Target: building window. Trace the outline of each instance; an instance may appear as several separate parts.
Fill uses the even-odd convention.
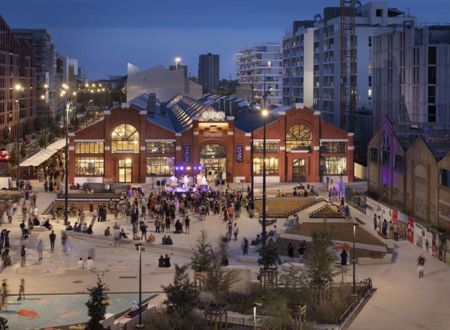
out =
[[[443,169],[441,172],[441,185],[446,187],[450,188],[450,170]]]
[[[152,142],[147,142],[147,151],[148,153],[161,154],[174,154],[175,152],[175,142],[173,141],[154,141]]]
[[[437,51],[436,47],[429,47],[428,50],[428,64],[431,65],[436,65],[437,63]]]
[[[323,153],[345,153],[346,151],[346,142],[323,142],[321,143],[320,152]]]
[[[431,84],[436,84],[437,81],[436,76],[436,67],[434,66],[429,66],[428,69],[428,83]]]
[[[172,174],[172,170],[174,165],[175,158],[173,157],[147,157],[147,176],[169,176]]]
[[[135,153],[139,153],[139,134],[137,130],[133,125],[123,124],[116,127],[113,131],[111,135],[112,143],[112,152],[122,152]]]
[[[370,157],[370,161],[377,162],[378,162],[378,149],[374,148],[370,148],[369,157]]]
[[[103,153],[104,151],[104,143],[102,142],[76,142],[75,145],[75,153],[87,153],[85,154],[94,153]]]
[[[404,161],[403,157],[399,155],[395,155],[395,162],[394,166],[396,170],[400,171],[404,170]]]
[[[104,159],[100,157],[75,157],[75,175],[82,176],[104,176]]]
[[[376,16],[378,17],[382,17],[383,15],[383,9],[376,9]]]
[[[428,105],[428,122],[436,122],[436,105]]]
[[[266,153],[278,153],[279,151],[279,142],[275,141],[266,141]],[[254,141],[253,148],[253,152],[256,153],[263,153],[264,148],[263,147],[263,141]]]
[[[346,175],[346,165],[347,161],[346,157],[323,157],[325,158],[320,158],[320,172],[322,176],[325,175]]]
[[[266,164],[266,176],[275,176],[279,175],[279,165],[278,158],[266,158],[265,162]],[[262,158],[254,158],[253,162],[254,170],[254,175],[258,176],[262,176],[263,174],[263,162]]]
[[[312,138],[312,133],[310,128],[304,125],[300,124],[301,125],[295,125],[290,128],[287,132],[286,137],[286,151],[289,152],[303,150],[311,150]]]

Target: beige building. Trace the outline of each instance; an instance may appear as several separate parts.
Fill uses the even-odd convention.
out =
[[[369,143],[368,150],[368,187],[369,193],[378,199],[399,208],[414,217],[415,221],[427,223],[440,228],[450,229],[450,132],[436,131],[426,133],[416,130],[411,130],[406,134],[398,134],[389,119],[385,117],[382,121],[380,128]]]

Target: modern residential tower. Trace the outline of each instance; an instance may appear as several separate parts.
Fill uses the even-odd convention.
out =
[[[220,69],[219,55],[215,54],[207,53],[209,54],[203,54],[199,55],[199,62],[198,81],[203,87],[203,92],[205,93],[213,91],[218,89],[219,85]]]

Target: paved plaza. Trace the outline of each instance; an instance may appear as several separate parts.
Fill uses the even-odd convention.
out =
[[[19,309],[34,310],[39,314],[33,327],[63,324],[64,317],[51,317],[43,306],[47,304],[57,304],[64,307],[60,312],[62,316],[66,315],[67,324],[73,322],[74,318],[86,313],[85,303],[87,299],[86,288],[95,285],[97,277],[101,273],[112,294],[111,311],[118,312],[130,306],[133,299],[137,299],[138,281],[138,253],[133,244],[123,242],[117,247],[113,247],[112,240],[103,237],[104,229],[108,226],[112,227],[115,221],[131,236],[131,226],[126,219],[116,219],[110,214],[107,222],[96,222],[93,235],[80,234],[69,238],[73,248],[69,257],[63,254],[61,245],[60,232],[65,227],[60,223],[53,222],[57,236],[55,253],[49,251],[48,231],[34,231],[28,243],[26,267],[20,267],[20,260],[18,248],[20,242],[19,225],[21,215],[17,214],[11,224],[3,224],[2,227],[11,230],[11,237],[13,266],[2,270],[2,277],[8,281],[10,294],[17,294],[20,279],[24,277],[26,285],[26,293],[30,295],[26,301],[18,303],[15,296],[9,296],[10,307],[7,312],[1,312],[0,315],[9,319],[11,325],[20,325],[20,328],[27,329],[29,320],[15,314]],[[371,277],[377,291],[352,323],[350,329],[446,329],[450,323],[450,314],[445,310],[450,294],[450,267],[431,257],[427,257],[424,278],[418,279],[416,271],[416,260],[421,252],[408,241],[395,242],[394,263],[385,265],[357,266],[357,280]],[[170,234],[175,244],[171,247],[159,246],[163,233],[153,233],[156,237],[156,244],[147,248],[143,254],[143,289],[148,295],[152,292],[161,292],[161,285],[168,285],[173,279],[173,269],[158,268],[158,256],[166,253],[170,255],[172,264],[181,264],[189,262],[192,250],[202,229],[208,232],[210,243],[217,244],[220,237],[226,233],[226,225],[219,216],[207,216],[205,221],[199,221],[196,216],[192,215],[190,234]],[[239,228],[238,240],[230,242],[230,264],[240,264],[235,257],[241,255],[241,241],[244,236],[251,241],[261,229],[257,219],[249,219],[245,211],[237,221]],[[95,248],[95,272],[77,268],[77,261],[80,256],[84,257]],[[37,202],[40,211],[45,210],[55,198],[54,194],[40,192]],[[39,236],[43,239],[45,246],[43,261],[39,263],[34,245]],[[364,229],[375,236],[370,220],[353,208],[351,214],[366,222]],[[319,205],[315,205],[298,213],[300,220],[321,221],[321,219],[309,219],[308,214]],[[270,194],[275,194],[277,189],[288,190],[293,186],[287,184],[271,187]],[[248,262],[247,266],[251,267],[255,278],[258,268],[255,263]],[[283,232],[284,220],[278,220],[277,227]],[[256,258],[257,252],[251,247],[250,254]],[[149,229],[152,233],[154,228],[153,224],[149,223]],[[317,189],[325,195],[325,188]],[[351,271],[346,276],[350,282]],[[51,323],[57,319],[57,324]]]

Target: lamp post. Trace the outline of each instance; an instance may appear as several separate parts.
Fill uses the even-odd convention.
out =
[[[21,138],[20,133],[21,129],[20,118],[20,108],[19,93],[24,91],[24,89],[20,83],[19,83],[14,86],[14,89],[16,93],[16,98],[15,102],[17,106],[17,125],[16,129],[17,145],[17,181],[16,185],[19,190],[20,188],[20,161],[21,157],[20,153],[21,149],[21,144],[20,142]]]
[[[263,166],[262,170],[263,178],[263,182],[262,203],[262,245],[265,246],[267,237],[266,226],[266,119],[270,112],[266,109],[261,110],[261,114],[263,118]]]
[[[181,61],[181,58],[179,57],[175,57],[174,62],[175,60],[175,69],[178,70],[178,66]]]
[[[353,258],[353,293],[357,292],[356,291],[356,258],[355,254],[356,236],[356,228],[358,224],[355,221],[353,224],[353,249],[352,254]]]
[[[144,329],[144,325],[142,323],[142,251],[144,248],[142,243],[138,243],[134,245],[136,246],[136,248],[139,252],[139,322],[136,326],[136,329]]]
[[[62,87],[61,96],[65,98],[65,155],[65,184],[64,207],[64,224],[67,225],[68,223],[68,175],[69,147],[69,136],[68,132],[69,118],[70,104],[70,100],[67,95],[68,93],[69,87],[67,84],[63,84]]]

